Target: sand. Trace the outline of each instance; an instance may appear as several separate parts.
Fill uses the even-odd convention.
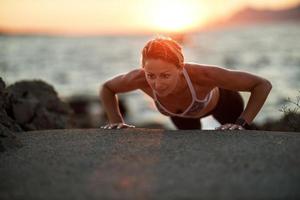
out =
[[[18,149],[11,149],[0,154],[0,199],[46,199],[53,200],[58,199],[71,200],[95,199],[215,199],[300,199],[300,133],[252,131],[180,131],[146,129],[107,130],[93,129],[76,129],[74,130],[55,130],[24,132],[18,135],[24,146]]]

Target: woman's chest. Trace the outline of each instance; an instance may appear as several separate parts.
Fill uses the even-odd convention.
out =
[[[154,96],[154,92],[150,87],[143,90],[143,91],[147,94],[154,100],[156,100],[155,103],[159,110],[165,110],[161,107],[163,107],[169,111],[177,114],[182,113],[194,103],[193,92],[192,90],[191,92],[190,88],[187,88],[181,92],[175,95],[170,95],[167,97],[159,97],[158,95]],[[194,94],[197,99],[201,100],[205,99],[208,94],[211,90],[212,88],[203,87],[199,86],[194,86]]]

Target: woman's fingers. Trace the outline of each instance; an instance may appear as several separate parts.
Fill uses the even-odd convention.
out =
[[[243,130],[244,128],[242,126],[235,124],[234,124],[228,129],[231,130]]]
[[[116,129],[120,129],[124,127],[125,129],[125,125],[123,124],[119,124],[116,128]]]
[[[216,130],[243,130],[245,129],[241,126],[236,124],[225,124],[223,125],[219,126],[221,127],[216,128]]]
[[[100,127],[103,129],[109,129],[107,128],[111,125],[108,124]]]
[[[114,124],[109,124],[99,127],[102,129],[116,129],[131,128],[135,128],[135,126],[126,124],[124,123],[112,123]]]
[[[225,124],[223,128],[222,129],[222,130],[226,130],[231,129],[229,128],[233,125],[231,124]]]
[[[221,126],[216,129],[218,130],[226,130],[232,125],[230,124],[223,124],[225,125],[221,125]]]
[[[135,126],[126,124],[121,124],[119,125],[118,125],[117,129],[126,128],[135,128]]]
[[[102,129],[111,129],[117,125],[118,124],[106,124],[106,125],[99,127]]]

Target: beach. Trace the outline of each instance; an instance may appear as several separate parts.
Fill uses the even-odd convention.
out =
[[[0,154],[0,199],[94,199],[252,199],[298,199],[300,195],[299,189],[300,185],[300,132],[240,131],[210,131],[192,130],[180,131],[156,129],[135,129],[113,130],[89,129],[69,129],[67,130],[52,130],[21,132],[15,134],[24,146],[20,148],[10,149]]]

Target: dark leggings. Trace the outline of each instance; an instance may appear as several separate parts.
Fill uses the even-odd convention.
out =
[[[235,123],[236,119],[240,116],[243,111],[244,107],[244,103],[242,98],[240,94],[237,92],[219,88],[220,93],[220,97],[218,102],[215,108],[204,116],[201,118],[211,115],[220,123],[222,124],[229,123]],[[185,130],[194,129],[201,129],[201,125],[200,118],[190,118],[174,117],[170,117],[174,125],[179,129]]]

